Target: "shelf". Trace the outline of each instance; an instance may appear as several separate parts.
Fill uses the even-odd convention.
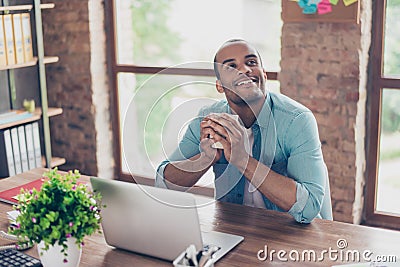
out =
[[[53,168],[64,164],[66,163],[66,159],[64,158],[56,157],[52,157],[51,160],[51,166],[48,168]],[[45,162],[45,158],[46,157],[42,156],[42,165],[44,168],[46,164]]]
[[[59,61],[59,57],[57,56],[45,56],[44,59],[44,64],[48,64],[55,63]]]
[[[36,108],[36,109],[32,116],[28,118],[23,119],[8,123],[2,124],[0,124],[0,130],[13,127],[19,125],[23,124],[40,120],[40,118],[42,113],[40,108]],[[51,117],[61,114],[62,114],[63,111],[62,108],[48,108],[48,116]]]
[[[42,4],[40,5],[41,9],[52,9],[56,6],[55,5],[54,3],[45,3],[47,4]]]
[[[29,11],[33,9],[33,5],[15,5],[13,6],[2,6],[0,7],[0,11],[4,12],[5,11],[22,11],[24,10]],[[40,7],[42,9],[51,9],[55,7],[55,4],[53,3],[49,3],[45,4],[41,4]]]
[[[0,66],[0,70],[5,70],[22,68],[27,67],[33,66],[37,65],[38,59],[37,57],[34,57],[33,60],[26,62],[18,64],[8,65],[4,66]],[[44,64],[46,64],[55,63],[59,61],[59,57],[55,56],[48,56],[44,57]]]

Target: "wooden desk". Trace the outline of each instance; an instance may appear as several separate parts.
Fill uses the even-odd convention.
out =
[[[341,254],[352,262],[355,256],[350,252],[358,250],[361,260],[364,250],[372,258],[378,255],[397,256],[397,264],[400,264],[400,232],[316,219],[309,225],[298,224],[288,214],[231,204],[217,202],[198,209],[202,230],[214,230],[241,235],[245,237],[244,241],[218,262],[216,266],[263,266],[279,264],[285,266],[297,265],[304,266],[329,266],[337,264],[345,264],[340,259]],[[86,238],[80,266],[172,266],[171,263],[135,253],[114,249],[106,244],[104,238],[100,233]],[[37,169],[9,178],[0,180],[0,190],[4,190],[17,185],[39,178],[46,169]],[[320,258],[323,250],[329,251],[329,249],[343,252],[331,252],[331,258],[339,257],[339,261],[330,260],[329,252],[324,253],[324,261],[305,261],[301,261],[302,253],[307,257],[309,251],[316,251],[316,260]],[[8,223],[5,213],[13,208],[9,204],[1,203],[0,226],[2,230],[7,229]],[[269,254],[275,249],[272,262],[269,256],[264,262],[258,259],[257,254],[260,250],[264,250],[267,245]],[[346,239],[347,247],[342,250],[338,249],[337,243],[338,239]],[[279,260],[277,253],[280,249],[286,251],[285,255],[281,254],[281,258],[286,258],[287,262]],[[36,248],[25,251],[31,255],[38,257]],[[292,260],[296,255],[295,249],[299,254],[299,261]],[[83,180],[88,180],[88,176],[83,176]],[[1,241],[1,245],[7,242]],[[262,252],[261,257],[266,256]],[[368,253],[370,250],[373,254]]]

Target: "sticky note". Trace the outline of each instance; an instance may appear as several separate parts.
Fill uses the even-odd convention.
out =
[[[315,4],[316,5],[322,1],[320,0],[308,0],[308,5]]]
[[[316,14],[317,12],[317,6],[316,4],[313,4],[309,5],[305,7],[304,8],[302,13],[305,14]]]
[[[322,15],[325,14],[332,12],[332,7],[330,2],[328,1],[330,0],[323,0],[318,4],[317,9],[318,7],[318,14]]]
[[[306,7],[308,5],[308,1],[306,0],[299,0],[298,3],[298,4],[302,9]]]
[[[359,0],[343,0],[345,6],[348,6],[358,1]]]
[[[333,5],[337,5],[337,4],[339,0],[330,0],[330,3]]]

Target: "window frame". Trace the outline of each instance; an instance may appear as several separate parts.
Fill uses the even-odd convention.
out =
[[[156,74],[163,70],[163,74],[170,75],[179,75],[202,76],[215,77],[214,70],[210,69],[177,68],[173,68],[162,66],[145,66],[125,64],[118,64],[117,59],[117,41],[115,0],[106,0],[105,3],[106,17],[106,35],[109,36],[108,41],[107,57],[109,64],[108,68],[111,94],[110,100],[111,122],[112,131],[114,136],[113,141],[114,171],[115,177],[119,180],[151,185],[155,184],[153,176],[148,176],[138,175],[134,173],[130,174],[122,171],[121,145],[120,116],[119,106],[118,83],[117,77],[119,73],[148,74]],[[278,81],[278,72],[268,72],[267,70],[268,80],[274,81]],[[198,189],[202,193],[209,195],[211,188]]]
[[[396,229],[400,229],[400,215],[397,216],[386,212],[376,211],[376,204],[377,188],[380,147],[381,119],[382,103],[382,93],[384,89],[389,89],[400,90],[400,79],[391,78],[384,75],[383,70],[384,48],[386,5],[387,0],[373,1],[372,40],[372,44],[370,56],[370,86],[368,86],[367,103],[367,132],[366,179],[365,218],[364,223],[367,225],[385,227]]]

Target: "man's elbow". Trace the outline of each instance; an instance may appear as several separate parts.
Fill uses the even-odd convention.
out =
[[[164,170],[166,166],[169,163],[163,163],[165,164],[160,164],[156,171],[155,183],[154,186],[157,187],[164,188],[168,188],[168,187],[165,180],[164,179]]]
[[[311,223],[314,219],[315,218],[319,215],[319,210],[314,210],[310,211],[303,211],[296,214],[291,214],[298,223],[307,224]]]
[[[322,203],[322,202],[312,198],[310,195],[305,206],[300,210],[292,210],[292,208],[289,212],[294,218],[297,222],[307,224],[311,223],[314,219],[314,218],[319,217],[321,211]]]

